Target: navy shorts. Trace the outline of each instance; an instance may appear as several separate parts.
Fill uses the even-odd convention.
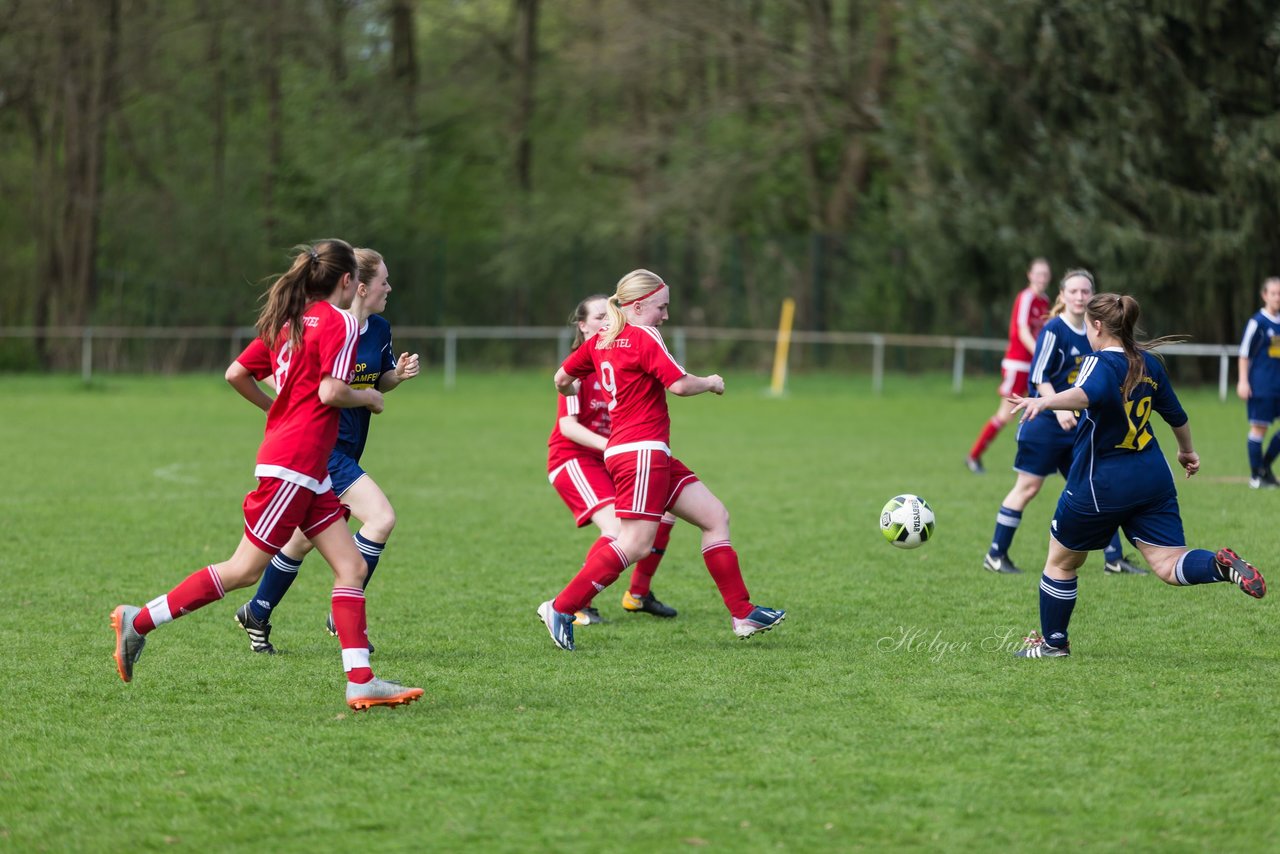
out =
[[[1252,424],[1268,425],[1280,418],[1280,397],[1268,396],[1263,397],[1255,396],[1247,399],[1247,409],[1248,421]]]
[[[1017,449],[1013,467],[1015,471],[1039,477],[1047,477],[1056,471],[1066,476],[1070,468],[1074,443],[1074,431],[1064,431],[1052,412],[1045,412],[1031,420],[1020,424],[1017,436]]]
[[[1140,541],[1163,547],[1185,547],[1185,537],[1176,492],[1166,493],[1142,504],[1120,510],[1102,511],[1086,510],[1068,501],[1068,494],[1064,491],[1060,498],[1051,523],[1051,535],[1063,546],[1074,551],[1093,551],[1105,549],[1118,529],[1122,528],[1127,539],[1132,543]]]
[[[366,474],[359,464],[355,459],[336,449],[331,452],[328,462],[328,471],[331,478],[334,492],[340,497],[358,480]]]

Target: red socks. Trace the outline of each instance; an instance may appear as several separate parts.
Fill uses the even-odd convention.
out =
[[[674,523],[663,520],[659,525],[652,548],[652,553],[636,564],[630,580],[629,591],[632,595],[637,597],[649,595],[651,586],[651,581],[663,557],[670,538]]]
[[[733,617],[741,619],[747,617],[753,609],[745,583],[742,577],[737,554],[728,540],[713,543],[703,548],[703,559],[722,596],[723,601]]]
[[[140,634],[145,635],[157,627],[223,598],[224,593],[220,579],[212,566],[207,566],[191,574],[168,593],[149,602],[134,619],[134,629]]]
[[[555,599],[552,608],[561,613],[573,614],[585,607],[597,594],[615,581],[630,562],[620,548],[611,540],[601,546],[598,540],[591,550],[583,567]]]
[[[342,650],[343,665],[350,682],[361,684],[368,682],[374,677],[369,664],[365,597],[362,588],[335,586],[332,593],[331,604],[335,627]]]
[[[970,458],[976,460],[980,460],[982,456],[1004,425],[992,419],[987,422],[969,453]]]

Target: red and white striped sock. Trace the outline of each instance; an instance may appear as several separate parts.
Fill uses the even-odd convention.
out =
[[[366,604],[364,592],[360,587],[335,586],[332,592],[331,605],[335,628],[338,635],[342,652],[343,666],[349,681],[360,685],[369,681],[374,677],[369,662],[366,615]]]
[[[221,580],[212,566],[207,566],[191,574],[168,593],[151,600],[134,619],[134,629],[144,635],[157,627],[223,598],[225,594]]]
[[[615,581],[630,562],[626,555],[616,543],[610,541],[606,547],[594,548],[583,567],[555,599],[552,608],[562,613],[575,613],[591,602],[595,595],[606,588]]]
[[[615,541],[616,537],[608,535],[601,535],[592,544],[585,556],[583,566],[585,566],[595,552],[602,548],[606,547],[611,543]]]
[[[636,597],[644,596],[650,594],[652,578],[662,560],[672,532],[674,521],[668,521],[664,519],[659,525],[650,554],[636,563],[629,584],[629,592]]]
[[[728,540],[713,542],[702,549],[705,564],[720,592],[725,605],[733,617],[741,619],[747,617],[753,609],[745,583],[742,577],[737,554]]]

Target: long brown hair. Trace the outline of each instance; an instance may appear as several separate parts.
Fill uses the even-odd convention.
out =
[[[302,244],[294,247],[294,260],[289,269],[272,283],[267,292],[256,325],[259,336],[268,347],[274,348],[282,331],[288,327],[290,346],[295,348],[301,344],[303,331],[301,319],[310,303],[329,297],[338,286],[344,274],[358,276],[358,267],[354,251],[348,243],[339,239],[325,239],[311,245]]]
[[[1129,395],[1142,379],[1146,368],[1141,352],[1153,350],[1162,345],[1187,341],[1189,336],[1181,335],[1166,336],[1150,340],[1139,340],[1137,336],[1143,333],[1137,325],[1140,315],[1139,302],[1131,296],[1107,293],[1094,295],[1086,307],[1086,317],[1087,321],[1098,320],[1109,335],[1119,340],[1128,364],[1128,369],[1121,388],[1122,400],[1127,400]]]
[[[608,300],[607,296],[603,294],[593,294],[584,298],[570,315],[567,322],[573,327],[574,333],[571,348],[575,350],[585,342],[585,336],[580,326],[588,317],[590,304],[598,300]]]
[[[664,282],[658,275],[645,269],[638,269],[630,272],[620,279],[617,285],[615,294],[606,300],[609,317],[609,328],[600,335],[597,348],[608,348],[628,323],[622,308],[623,304],[631,304],[663,286]]]

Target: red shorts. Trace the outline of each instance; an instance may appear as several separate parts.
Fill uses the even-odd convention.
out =
[[[697,480],[697,476],[680,461],[672,457],[656,442],[655,446],[607,454],[605,462],[615,488],[615,513],[619,518],[660,520],[665,512],[672,507],[685,487]]]
[[[258,548],[271,553],[278,552],[292,537],[294,530],[300,529],[308,538],[319,533],[338,521],[345,521],[349,516],[349,508],[342,504],[332,489],[320,495],[302,486],[278,478],[261,477],[257,488],[244,499],[245,534]]]
[[[574,514],[577,527],[583,527],[590,524],[593,515],[600,509],[614,502],[614,486],[603,460],[592,456],[586,456],[571,460],[549,473],[549,480],[567,506]]]
[[[1028,391],[1029,372],[1012,368],[1002,367],[1002,382],[999,388],[999,396],[1006,397],[1015,394],[1024,398]]]

